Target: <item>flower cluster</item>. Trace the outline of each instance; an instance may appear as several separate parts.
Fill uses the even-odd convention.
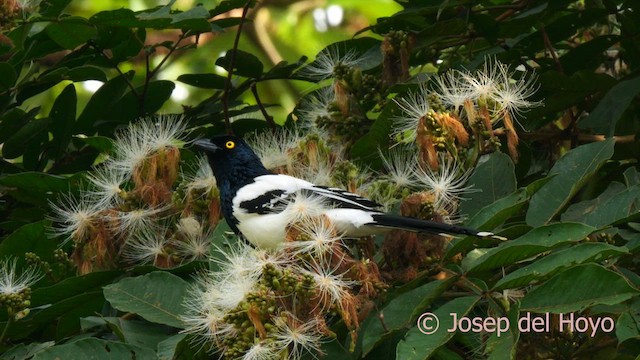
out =
[[[487,59],[483,68],[474,72],[450,70],[435,78],[435,85],[433,91],[424,82],[417,90],[395,101],[403,115],[396,117],[394,132],[397,142],[416,142],[422,155],[422,159],[431,169],[438,169],[438,152],[446,151],[456,157],[460,152],[473,159],[484,153],[493,151],[500,144],[496,135],[505,134],[510,155],[516,161],[518,157],[517,147],[519,140],[514,124],[518,115],[530,108],[541,104],[527,99],[537,90],[534,85],[535,77],[523,73],[516,77],[516,73],[508,66],[495,59]],[[497,123],[502,123],[503,129],[493,129]]]
[[[17,270],[17,259],[13,259],[7,259],[0,261],[0,307],[6,308],[9,316],[17,320],[25,317],[29,313],[29,309],[31,296],[31,286],[43,277],[35,267],[29,267],[19,274]]]
[[[358,260],[351,256],[342,239],[328,219],[315,215],[322,204],[307,202],[304,210],[300,207],[297,217],[293,217],[283,245],[275,249],[257,249],[242,243],[219,249],[218,264],[219,270],[205,272],[199,275],[187,301],[188,312],[184,320],[189,326],[187,332],[195,334],[209,350],[217,352],[225,359],[298,359],[308,353],[315,357],[319,353],[322,342],[334,336],[328,328],[333,320],[342,319],[355,338],[359,323],[371,307],[372,302],[385,287],[375,264],[369,261]]]
[[[211,233],[219,218],[218,194],[213,175],[206,160],[200,160],[197,168],[189,172],[181,172],[179,147],[184,143],[186,125],[181,119],[173,117],[160,117],[153,119],[143,119],[116,134],[111,156],[87,174],[88,186],[77,194],[64,195],[58,202],[52,202],[54,234],[65,237],[74,244],[73,258],[81,274],[101,269],[116,268],[121,265],[145,264],[149,263],[159,267],[171,267],[186,261],[205,258],[209,252]]]
[[[301,70],[300,75],[318,81],[332,78],[332,85],[324,87],[307,97],[306,101],[302,102],[297,110],[297,114],[303,123],[310,127],[316,127],[327,131],[331,139],[349,146],[355,140],[365,134],[370,127],[372,122],[367,118],[366,113],[372,106],[379,106],[385,103],[388,86],[380,77],[362,72],[363,58],[353,51],[341,52],[335,47],[324,50],[317,56],[316,60]]]

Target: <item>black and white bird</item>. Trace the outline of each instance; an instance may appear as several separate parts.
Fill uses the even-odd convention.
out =
[[[382,212],[379,204],[355,194],[336,188],[319,186],[299,178],[281,174],[273,174],[264,167],[259,158],[245,141],[235,136],[225,135],[195,141],[194,145],[206,154],[219,188],[222,213],[230,228],[238,235],[243,237],[255,246],[263,248],[275,248],[284,241],[287,228],[292,219],[290,205],[300,198],[326,205],[315,207],[329,219],[336,229],[346,237],[359,237],[376,234],[391,229],[401,229],[418,232],[454,234],[501,238],[490,232],[484,232],[464,227],[390,214]]]

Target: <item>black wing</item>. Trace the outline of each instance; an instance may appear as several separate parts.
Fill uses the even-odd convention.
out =
[[[249,213],[262,214],[278,213],[284,210],[288,204],[294,201],[297,194],[301,194],[305,196],[315,196],[323,199],[328,207],[335,208],[347,208],[358,209],[368,211],[377,211],[381,205],[371,200],[341,189],[328,187],[314,186],[315,187],[301,189],[293,193],[278,189],[269,191],[253,199],[241,202],[238,206]]]

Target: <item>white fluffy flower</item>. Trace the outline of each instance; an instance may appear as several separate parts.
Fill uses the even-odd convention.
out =
[[[474,91],[467,80],[465,80],[465,74],[456,70],[450,70],[445,73],[435,78],[437,91],[435,93],[440,100],[445,105],[453,108],[455,112],[459,114],[460,110],[464,105],[465,101],[471,100],[474,96]]]
[[[113,168],[130,176],[136,168],[153,152],[164,148],[168,146],[178,146],[185,136],[186,123],[181,118],[174,116],[161,116],[157,118],[148,118],[139,120],[128,127],[116,133],[114,147],[114,157],[107,163]]]
[[[513,80],[508,66],[504,66],[500,68],[502,73],[501,77],[503,81],[489,96],[494,101],[497,106],[493,109],[494,119],[501,117],[507,112],[513,120],[517,118],[515,117],[530,108],[541,105],[541,102],[533,102],[526,99],[530,97],[538,90],[535,85],[536,77],[533,75],[527,77],[525,73],[517,80]]]
[[[430,108],[429,102],[427,97],[428,91],[426,83],[421,83],[417,91],[409,91],[405,97],[393,99],[394,101],[404,113],[402,115],[393,118],[394,123],[394,127],[392,131],[393,136],[405,139],[409,141],[415,141],[417,134],[417,129],[421,119],[423,117],[429,112]]]
[[[302,120],[314,124],[318,119],[331,117],[331,105],[335,100],[335,93],[332,86],[327,86],[318,90],[312,95],[307,97],[302,103],[298,111]]]
[[[328,219],[313,218],[303,220],[298,226],[299,229],[308,240],[287,241],[282,245],[293,250],[293,254],[308,254],[317,259],[324,259],[334,250],[336,246],[342,246],[342,240],[334,225]]]
[[[421,167],[417,168],[416,173],[417,178],[434,194],[435,198],[434,207],[437,211],[442,210],[451,213],[456,209],[462,194],[469,191],[472,186],[466,184],[471,174],[471,170],[463,171],[461,164],[441,154],[439,161],[440,167],[436,172],[428,167],[425,169]]]
[[[65,235],[71,238],[81,239],[87,236],[99,214],[99,210],[95,203],[85,196],[78,199],[71,194],[66,195],[62,195],[58,203],[50,202],[52,213],[51,220],[59,225],[53,229],[55,235]]]
[[[290,161],[288,154],[290,150],[297,146],[301,139],[301,135],[295,130],[284,129],[280,129],[275,132],[266,131],[255,135],[247,139],[247,142],[258,156],[263,164],[268,169],[276,169],[287,165]]]
[[[190,176],[186,176],[186,186],[188,191],[196,190],[201,191],[205,194],[211,193],[217,186],[216,178],[215,177],[207,159],[205,156],[200,156],[198,159],[198,165],[196,170],[194,174]]]
[[[332,77],[336,68],[342,66],[351,68],[358,67],[362,61],[354,50],[350,50],[344,54],[341,54],[337,47],[333,47],[329,49],[325,49],[317,55],[316,59],[305,67],[300,71],[301,75],[309,77],[318,81]]]
[[[383,177],[387,178],[398,187],[415,187],[417,178],[416,179],[415,170],[418,166],[417,156],[416,152],[412,149],[396,146],[389,151],[386,155],[379,149],[379,154],[384,166],[386,173]]]
[[[17,258],[12,259],[7,259],[0,261],[0,294],[7,296],[8,295],[17,294],[26,289],[29,288],[42,278],[42,276],[35,267],[29,267],[21,273],[19,275],[16,270],[17,262]]]
[[[135,234],[126,241],[123,253],[123,257],[132,263],[137,264],[154,264],[159,257],[167,256],[166,248],[169,243],[166,230],[165,228],[163,231],[143,231]]]
[[[295,318],[292,314],[284,313],[274,321],[276,328],[274,335],[276,339],[275,343],[275,347],[279,349],[289,349],[289,355],[288,359],[300,359],[305,352],[307,352],[315,356],[314,354],[320,352],[320,347],[322,339],[322,335],[318,330],[321,324],[320,320],[314,319],[303,322]]]
[[[92,186],[87,193],[88,197],[92,199],[95,203],[97,208],[102,209],[106,209],[118,204],[122,203],[123,184],[125,183],[127,177],[125,173],[108,166],[102,166],[87,175],[88,180],[91,182]]]

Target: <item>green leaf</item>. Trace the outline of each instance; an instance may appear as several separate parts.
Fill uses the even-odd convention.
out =
[[[617,122],[632,102],[640,92],[640,76],[632,79],[621,81],[610,89],[587,118],[579,122],[579,127],[583,129],[591,129],[597,133],[607,134],[607,136],[613,136],[615,132]]]
[[[114,317],[106,317],[102,318],[88,319],[94,321],[94,326],[99,325],[105,325],[111,328],[117,334],[120,339],[128,344],[134,345],[150,349],[156,349],[159,343],[169,338],[171,330],[163,325],[155,324],[144,321],[136,320],[130,320]]]
[[[599,228],[616,223],[638,213],[640,209],[640,186],[636,185],[625,190],[608,198],[601,204],[590,212],[586,213],[581,222]]]
[[[50,305],[46,305],[39,308],[31,308],[31,312],[27,318],[20,320],[20,326],[14,326],[9,328],[6,336],[14,340],[18,340],[26,337],[39,330],[50,327],[60,320],[61,317],[73,317],[77,318],[90,315],[100,311],[104,305],[104,298],[101,291],[88,291],[71,297],[67,297],[60,301]],[[1,322],[0,326],[4,327],[7,322]]]
[[[176,276],[166,272],[154,272],[143,276],[123,279],[117,283],[104,287],[105,298],[111,303],[113,307],[121,311],[135,313],[149,321],[179,328],[185,328],[180,316],[184,314],[183,299],[187,293],[188,283]]]
[[[39,6],[39,10],[40,14],[46,17],[56,17],[61,14],[61,13],[72,0],[47,0],[41,2]]]
[[[623,312],[619,317],[616,322],[615,327],[616,336],[620,344],[627,340],[632,339],[640,339],[640,324],[634,317],[630,312]]]
[[[429,335],[422,332],[427,326],[431,326],[435,324],[433,321],[423,324],[426,326],[421,328],[415,327],[411,328],[407,333],[403,341],[398,344],[396,351],[396,359],[410,360],[425,359],[429,357],[440,347],[447,343],[455,334],[455,332],[446,331],[453,328],[453,316],[449,315],[454,312],[458,318],[462,317],[469,313],[481,297],[471,296],[469,297],[463,297],[452,300],[438,308],[433,313],[438,320],[437,330]],[[421,320],[425,320],[428,317],[418,318],[418,324],[420,325]]]
[[[78,135],[74,137],[103,153],[110,153],[113,148],[114,144],[113,140],[110,138],[102,136],[97,136],[87,137],[83,135]]]
[[[213,29],[207,20],[209,17],[209,12],[202,5],[198,5],[186,11],[171,14],[172,21],[170,27],[171,28],[186,29],[198,32],[209,32]]]
[[[23,173],[9,174],[0,176],[0,184],[8,187],[7,191],[14,197],[21,201],[43,206],[46,205],[49,194],[54,193],[58,193],[69,190],[70,180],[64,177],[37,172],[21,172]],[[74,180],[81,178],[79,174]]]
[[[186,338],[186,334],[177,334],[166,339],[158,343],[157,348],[157,354],[159,360],[169,360],[176,359],[177,351],[179,346]]]
[[[35,354],[42,351],[55,345],[55,341],[49,341],[44,343],[40,343],[20,344],[15,346],[3,354],[2,355],[2,359],[9,360],[25,360],[32,359]]]
[[[96,28],[92,25],[88,23],[85,19],[76,17],[69,17],[61,21],[50,23],[46,28],[46,32],[49,37],[59,45],[68,50],[72,50],[96,36],[97,32]]]
[[[469,217],[473,216],[484,207],[512,193],[516,190],[516,180],[513,162],[508,155],[500,152],[495,152],[491,154],[482,156],[467,183],[472,186],[472,191],[467,192],[464,196],[465,200],[460,203],[460,213]]]
[[[546,282],[530,291],[521,301],[521,310],[526,311],[560,313],[568,313],[581,311],[591,306],[598,304],[613,305],[618,304],[640,293],[637,289],[632,288],[624,277],[617,273],[595,264],[587,264],[573,267],[557,275]]]
[[[12,256],[22,258],[26,252],[33,252],[41,256],[53,252],[58,245],[46,237],[46,227],[47,221],[38,222],[24,225],[5,238],[0,243],[0,258],[3,259]]]
[[[434,299],[441,295],[451,284],[456,278],[452,277],[446,280],[436,280],[404,293],[392,299],[380,312],[383,316],[382,320],[372,316],[370,318],[371,320],[360,336],[362,339],[362,348],[363,356],[367,354],[379,344],[386,336],[407,326],[411,320],[415,319],[417,315],[426,309]],[[384,320],[384,326],[381,324]]]
[[[520,334],[518,326],[509,326],[509,330],[505,332],[500,333],[498,337],[498,331],[492,333],[488,340],[484,351],[489,354],[488,360],[512,360],[517,359],[516,355],[517,355],[518,342]],[[509,324],[517,324],[520,316],[520,310],[518,305],[514,303],[508,313],[507,316]]]
[[[580,189],[613,154],[614,142],[612,138],[608,140],[580,146],[570,151],[555,163],[548,176],[554,177],[532,196],[526,219],[526,223],[534,227],[549,223],[569,202]]]
[[[39,353],[32,360],[57,360],[61,359],[70,360],[76,360],[96,359],[105,360],[109,359],[118,360],[126,359],[147,360],[157,360],[156,353],[152,350],[137,346],[114,341],[110,341],[93,338],[85,338],[67,344],[54,346]]]
[[[0,92],[7,90],[14,86],[17,79],[17,74],[13,66],[5,62],[0,62]]]
[[[124,8],[119,9],[104,11],[97,13],[90,18],[89,21],[94,24],[99,25],[104,25],[122,27],[137,27],[142,25],[141,21],[136,18],[135,14],[132,10]]]
[[[226,78],[222,76],[215,74],[204,73],[202,74],[184,74],[179,76],[177,80],[184,83],[195,87],[209,89],[224,89],[226,82]]]
[[[101,86],[92,96],[77,120],[79,133],[90,134],[94,134],[94,124],[106,116],[105,109],[114,109],[114,106],[119,100],[127,89],[128,82],[133,76],[133,71],[128,73],[118,76],[110,80]]]
[[[53,135],[52,145],[54,148],[53,152],[56,158],[62,155],[62,154],[66,149],[71,139],[74,128],[76,116],[76,108],[77,98],[74,84],[69,84],[56,99],[50,112],[49,117],[52,123],[51,131]]]
[[[231,57],[235,52],[235,61],[233,73],[236,75],[253,78],[259,78],[263,72],[263,65],[259,59],[253,54],[240,50],[235,50],[231,49],[226,52],[225,56],[221,57],[216,60],[216,65],[223,67],[225,70],[230,71],[231,63]]]
[[[462,263],[463,267],[469,272],[474,272],[492,269],[512,264],[549,250],[557,246],[568,243],[580,241],[597,229],[586,225],[577,223],[558,223],[535,228],[517,239],[505,242],[494,248],[488,250],[477,258],[478,249],[474,250],[466,256]]]
[[[10,159],[16,158],[25,153],[30,148],[40,150],[40,143],[44,135],[45,138],[50,123],[49,119],[34,119],[34,117],[38,110],[27,113],[23,118],[28,122],[8,138],[3,145],[2,150],[3,157]]]
[[[118,277],[122,275],[122,271],[99,271],[80,276],[68,278],[48,287],[42,287],[34,290],[32,296],[32,302],[33,306],[38,306],[57,303],[78,294],[93,291],[97,291]]]
[[[536,261],[510,273],[497,282],[493,289],[497,291],[504,289],[520,287],[529,285],[532,281],[540,281],[548,278],[567,268],[571,267],[575,265],[593,261],[602,261],[615,256],[630,254],[626,248],[614,246],[604,243],[583,243],[548,255]]]
[[[143,100],[143,105],[142,109],[139,98],[142,97],[144,86],[136,88],[138,96],[131,91],[127,92],[124,96],[115,103],[113,109],[108,116],[105,116],[105,120],[111,127],[122,124],[127,124],[139,117],[153,114],[159,110],[162,106],[170,97],[176,85],[171,81],[163,80],[149,82],[145,96]]]
[[[482,208],[473,215],[466,225],[473,228],[482,229],[493,229],[504,223],[508,218],[517,214],[526,205],[529,198],[529,193],[524,187],[507,196],[503,197],[488,205]]]

